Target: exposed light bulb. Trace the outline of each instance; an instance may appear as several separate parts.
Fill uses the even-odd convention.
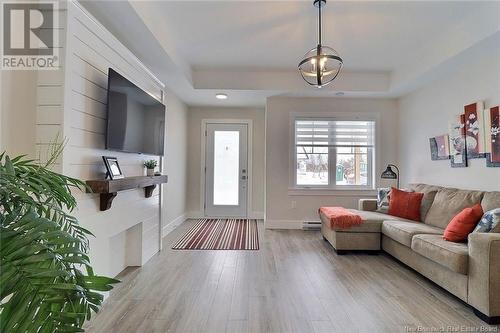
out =
[[[327,60],[327,58],[326,57],[322,57],[320,60],[320,65],[319,63],[321,70],[324,70]]]

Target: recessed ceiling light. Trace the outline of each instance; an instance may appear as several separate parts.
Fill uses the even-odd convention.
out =
[[[344,94],[344,92],[340,91],[338,92],[336,92],[335,95],[338,96],[343,96]]]
[[[223,93],[217,93],[215,96],[217,99],[224,100],[228,98],[228,95]]]

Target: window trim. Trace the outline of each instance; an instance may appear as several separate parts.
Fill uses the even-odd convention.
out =
[[[334,194],[347,196],[359,194],[372,195],[376,194],[375,189],[378,183],[375,173],[379,164],[379,155],[377,151],[380,133],[379,126],[380,113],[376,112],[364,113],[324,112],[291,112],[289,119],[289,141],[290,145],[289,154],[289,180],[288,195],[329,195]],[[296,162],[295,125],[296,120],[302,119],[327,120],[350,121],[374,121],[375,131],[374,146],[369,157],[372,161],[369,165],[371,177],[369,180],[370,184],[366,186],[362,185],[334,185],[330,178],[334,175],[329,171],[329,181],[330,185],[297,185]],[[336,148],[329,148],[329,165],[332,165],[332,159],[337,157],[330,153],[330,149],[334,150]]]

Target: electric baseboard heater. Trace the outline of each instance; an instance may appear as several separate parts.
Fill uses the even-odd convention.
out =
[[[317,220],[319,221],[303,221],[302,225],[302,229],[305,230],[317,230],[321,229],[321,221]]]

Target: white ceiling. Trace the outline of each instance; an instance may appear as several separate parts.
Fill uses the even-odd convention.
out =
[[[317,37],[317,11],[310,1],[177,1],[83,2],[84,6],[159,75],[174,92],[191,105],[264,105],[266,97],[278,94],[318,95],[317,91],[301,81],[296,66],[302,55],[315,46]],[[323,10],[323,43],[336,49],[344,60],[344,69],[337,82],[322,91],[321,95],[333,94],[341,89],[348,96],[371,96],[392,97],[399,96],[419,86],[440,66],[459,66],[465,61],[471,61],[465,56],[470,48],[496,44],[495,51],[499,49],[500,25],[500,2],[462,1],[330,1]],[[230,97],[225,103],[214,100],[214,93],[219,90],[227,92]]]
[[[200,2],[188,1],[141,1],[133,5],[148,20],[147,24],[158,38],[174,45],[181,56],[194,68],[271,68],[294,69],[303,55],[315,46],[317,41],[317,10],[310,1],[292,2],[279,1],[251,2],[204,1]],[[323,43],[334,47],[345,60],[345,69],[392,70],[417,59],[425,52],[422,47],[441,33],[451,30],[460,18],[477,9],[478,5],[471,2],[351,2],[329,1],[323,11]]]

